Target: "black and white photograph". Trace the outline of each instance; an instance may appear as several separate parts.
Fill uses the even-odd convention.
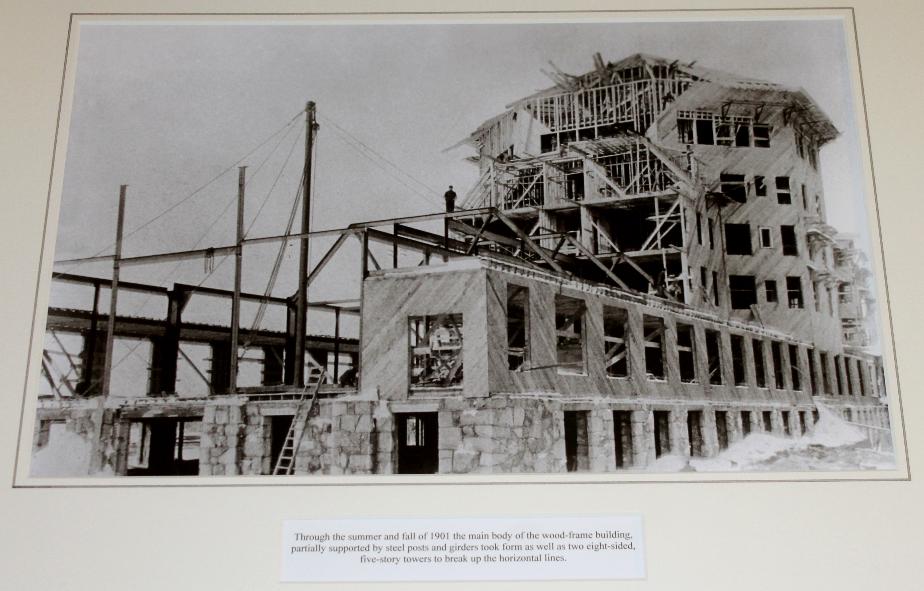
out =
[[[774,473],[834,478],[849,473],[871,478],[901,469],[900,415],[875,208],[864,163],[863,113],[843,18],[716,18],[699,19],[306,23],[301,21],[163,19],[78,23],[67,67],[72,77],[60,195],[54,197],[43,278],[47,303],[35,315],[36,356],[21,440],[32,449],[22,475],[32,483],[61,478],[122,483],[135,476],[179,477],[196,482],[275,476],[589,474],[625,478],[703,473],[742,479]]]

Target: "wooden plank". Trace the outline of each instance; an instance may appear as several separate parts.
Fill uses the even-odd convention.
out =
[[[533,242],[532,239],[511,220],[499,212],[495,212],[498,219],[514,232],[523,242],[527,246],[544,260],[548,264],[559,273],[565,273],[564,269],[546,252],[546,249],[540,247]]]
[[[594,264],[599,268],[612,280],[625,290],[634,291],[607,267],[594,255],[577,240],[569,235],[566,235],[566,239],[572,244]]]

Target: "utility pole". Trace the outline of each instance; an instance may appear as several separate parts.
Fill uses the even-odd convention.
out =
[[[117,220],[115,251],[113,259],[113,271],[110,292],[110,310],[107,322],[107,331],[105,357],[101,394],[105,397],[110,395],[114,334],[117,311],[118,284],[120,273],[120,262],[122,250],[125,205],[127,185],[120,185]]]
[[[242,262],[244,231],[244,204],[246,173],[246,166],[239,166],[237,221],[235,257],[235,272],[233,293],[232,297],[230,371],[229,389],[232,394],[236,393],[237,388],[239,365],[239,336],[241,289],[242,279]]]
[[[305,343],[307,331],[307,321],[309,253],[309,238],[305,236],[300,240],[299,261],[299,277],[296,307],[296,316],[293,379],[294,385],[302,388],[305,384],[304,368],[305,364]],[[302,193],[303,199],[301,233],[306,234],[310,232],[311,186],[312,155],[315,131],[318,127],[316,120],[316,107],[314,102],[310,101],[306,105],[306,129],[305,158]]]

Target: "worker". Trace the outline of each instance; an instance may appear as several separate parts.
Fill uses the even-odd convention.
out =
[[[455,207],[455,200],[457,195],[453,190],[453,186],[449,185],[449,190],[445,192],[444,197],[446,205],[446,212],[450,213],[454,211]]]
[[[446,207],[446,212],[450,213],[454,212],[455,206],[456,193],[454,192],[452,184],[450,185],[448,191],[444,192],[444,196]],[[444,248],[449,249],[449,217],[444,218]],[[444,255],[444,261],[448,261],[448,258]]]

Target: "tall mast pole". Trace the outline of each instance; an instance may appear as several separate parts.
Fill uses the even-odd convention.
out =
[[[246,166],[239,166],[237,221],[235,257],[235,264],[234,287],[232,298],[231,331],[230,374],[229,387],[231,394],[236,393],[238,380],[239,366],[239,337],[241,289],[242,279],[242,248],[244,236],[244,201],[246,178]]]
[[[109,396],[111,386],[112,360],[114,344],[114,333],[117,311],[118,286],[120,275],[120,262],[122,250],[124,219],[127,184],[120,187],[117,218],[115,251],[113,259],[113,270],[110,291],[110,309],[107,321],[107,328],[105,358],[101,391],[102,396]]]
[[[299,256],[299,277],[296,307],[296,315],[293,381],[296,386],[301,387],[305,385],[304,367],[305,363],[305,343],[307,331],[307,320],[309,253],[309,237],[301,238]],[[305,158],[302,193],[303,197],[301,232],[304,234],[310,232],[311,190],[312,150],[314,141],[314,134],[318,126],[315,117],[315,104],[312,100],[306,103],[306,129]]]

